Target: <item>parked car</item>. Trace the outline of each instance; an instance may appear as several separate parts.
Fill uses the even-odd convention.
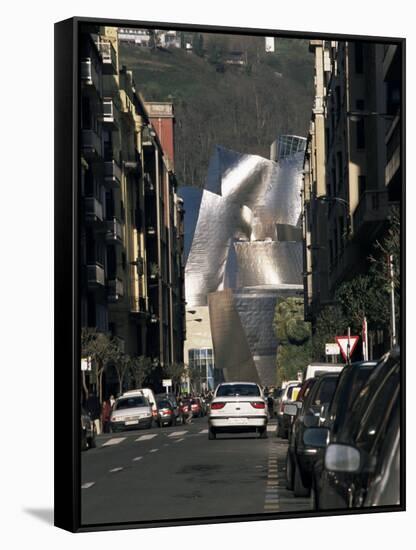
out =
[[[340,372],[346,364],[334,363],[313,362],[308,365],[304,370],[303,375],[303,381],[304,381],[317,375],[326,372]]]
[[[321,448],[304,442],[304,433],[307,428],[313,426],[318,426],[324,417],[336,388],[339,376],[339,373],[324,373],[317,378],[308,395],[303,402],[301,410],[297,415],[298,407],[294,404],[288,404],[284,407],[286,413],[296,417],[293,425],[287,453],[286,468],[287,488],[294,491],[295,496],[309,496],[312,483],[312,474],[314,463],[322,450]]]
[[[136,429],[140,427],[151,428],[153,419],[153,414],[152,407],[146,397],[140,394],[132,394],[128,392],[116,400],[114,404],[110,419],[110,427],[112,432],[128,429]]]
[[[153,419],[156,420],[157,416],[157,412],[156,399],[155,395],[152,389],[148,388],[138,388],[140,389],[135,389],[124,392],[122,396],[124,396],[143,395],[148,401],[152,409],[152,411]]]
[[[191,399],[190,404],[191,402],[191,409],[194,417],[200,417],[204,416],[203,407],[202,403],[200,398],[196,397],[196,398]]]
[[[349,411],[348,418],[333,434],[325,427],[304,435],[312,439],[325,450],[324,465],[320,478],[316,481],[316,503],[319,509],[330,510],[376,505],[381,502],[393,505],[400,503],[400,431],[400,350],[393,350],[379,362],[359,392]]]
[[[259,434],[260,438],[267,438],[267,424],[268,420],[267,405],[260,388],[256,383],[246,382],[232,382],[228,383],[222,383],[217,386],[210,406],[210,410],[208,420],[209,431],[208,435],[209,439],[215,439],[218,433],[249,431],[253,431]]]
[[[285,411],[285,406],[283,412],[283,425],[288,426],[288,433],[287,438],[290,439],[292,432],[293,424],[302,407],[303,402],[309,394],[315,382],[317,381],[318,377],[314,377],[308,379],[303,382],[295,399],[292,403],[297,406],[297,411],[295,415],[288,415]],[[285,404],[291,404],[290,403]]]
[[[96,435],[94,423],[91,418],[87,411],[83,407],[81,410],[81,450],[85,450],[96,447],[96,443],[95,439]]]
[[[322,425],[328,428],[329,432],[327,440],[336,440],[338,434],[343,430],[345,425],[350,422],[351,410],[359,393],[378,363],[375,361],[360,361],[347,366],[341,371],[337,387],[330,405],[328,409],[327,416]],[[314,505],[318,509],[319,495],[317,489],[318,483],[324,468],[324,453],[320,451],[314,464],[312,486]]]
[[[296,401],[298,393],[301,387],[301,382],[297,381],[291,381],[286,385],[277,401],[276,401],[278,408],[276,412],[277,420],[277,437],[286,438],[288,437],[289,431],[291,424],[291,417],[284,414],[284,409],[285,405],[289,402]]]
[[[166,425],[171,426],[176,426],[176,419],[174,407],[172,403],[169,399],[165,398],[157,401],[157,408],[158,412],[156,421],[158,426],[162,427]]]
[[[177,423],[181,421],[181,417],[178,403],[176,397],[173,393],[164,393],[160,394],[156,394],[156,403],[163,400],[168,399],[172,405],[175,417]]]

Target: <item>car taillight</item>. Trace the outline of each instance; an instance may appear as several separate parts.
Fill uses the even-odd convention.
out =
[[[250,402],[251,406],[256,409],[265,409],[265,403],[263,402]]]
[[[212,403],[211,406],[211,410],[216,410],[224,408],[225,404],[224,402],[219,402],[215,403]]]

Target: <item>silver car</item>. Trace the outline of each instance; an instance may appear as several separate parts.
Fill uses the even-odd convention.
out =
[[[153,419],[151,403],[142,395],[126,395],[118,398],[114,404],[110,420],[111,431],[113,432],[130,429],[137,429],[141,427],[147,428],[151,428]]]

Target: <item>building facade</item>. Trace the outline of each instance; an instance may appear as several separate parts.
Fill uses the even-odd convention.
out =
[[[400,149],[400,99],[401,63],[399,47],[362,41],[336,42],[312,40],[309,48],[315,57],[315,95],[304,163],[304,183],[302,192],[304,259],[305,264],[304,281],[306,318],[314,322],[324,306],[333,303],[336,290],[341,283],[368,271],[368,256],[374,252],[374,243],[385,234],[392,208],[399,205],[401,192]]]
[[[121,351],[131,356],[145,356],[161,367],[183,360],[184,320],[184,275],[182,262],[183,242],[183,205],[176,193],[176,179],[172,168],[174,159],[167,156],[162,145],[163,134],[160,139],[153,127],[145,105],[137,93],[132,73],[119,64],[117,28],[99,27],[83,33],[81,41],[81,184],[82,210],[81,237],[81,319],[82,327],[93,327],[118,339]],[[116,373],[110,366],[105,373],[105,385],[110,392],[117,384]],[[173,133],[168,137],[173,141]]]

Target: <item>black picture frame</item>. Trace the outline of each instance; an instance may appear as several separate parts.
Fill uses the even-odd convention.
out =
[[[402,52],[401,141],[402,192],[401,199],[401,227],[405,228],[405,188],[406,166],[405,152],[406,116],[405,77],[406,55],[406,39],[398,37],[361,36],[344,34],[196,25],[148,21],[117,20],[81,17],[75,17],[55,24],[55,265],[55,427],[54,431],[55,443],[55,526],[73,532],[100,531],[107,530],[252,521],[339,515],[347,515],[402,511],[406,511],[405,437],[401,437],[401,505],[368,509],[356,509],[325,512],[285,512],[199,518],[184,518],[180,520],[163,520],[85,525],[81,524],[80,425],[79,419],[80,403],[80,375],[78,366],[81,360],[79,291],[80,287],[79,251],[80,200],[79,185],[79,129],[78,118],[80,97],[79,88],[79,42],[80,26],[87,24],[156,29],[167,29],[259,36],[271,36],[331,40],[365,40],[369,42],[396,44]],[[405,348],[405,327],[406,311],[403,291],[401,303],[401,348],[402,366],[406,365]],[[402,385],[401,426],[403,435],[406,428],[405,405],[405,368],[401,368]],[[402,287],[405,288],[405,253],[401,258]],[[405,231],[401,230],[401,248],[405,250]]]

